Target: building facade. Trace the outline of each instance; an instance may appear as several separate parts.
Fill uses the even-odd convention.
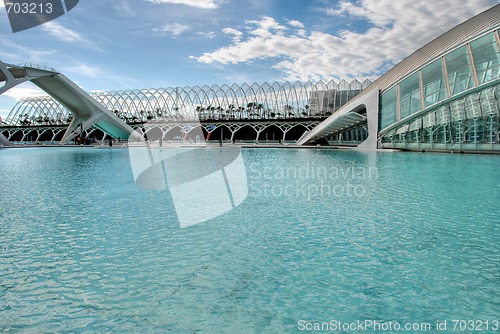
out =
[[[450,51],[398,82],[381,94],[380,99],[379,133],[384,147],[411,148],[475,149],[488,150],[496,148],[499,143],[500,65],[499,40],[498,28],[481,35],[455,49]]]
[[[299,145],[315,145],[348,144],[364,148],[393,148],[413,150],[470,151],[500,152],[500,4],[464,22],[425,45],[399,63],[375,81],[329,82],[243,84],[168,88],[92,93],[91,100],[97,101],[109,118],[157,139],[188,138],[191,130],[201,126],[206,139],[211,135],[222,140],[294,140]],[[12,110],[0,129],[0,133],[11,141],[59,141],[64,130],[74,133],[76,121],[72,119],[76,109],[70,112],[65,106],[50,97],[35,97],[21,100]],[[109,134],[101,128],[92,127],[85,130],[85,135],[105,139]]]
[[[500,4],[458,26],[437,38],[414,53],[379,78],[369,87],[306,135],[300,142],[302,144],[355,142],[362,147],[375,148],[395,148],[425,150],[492,151],[500,151],[499,113],[500,101],[500,41],[499,37],[500,19]]]

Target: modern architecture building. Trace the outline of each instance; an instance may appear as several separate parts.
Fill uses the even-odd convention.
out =
[[[125,123],[140,132],[146,133],[149,139],[159,139],[188,138],[193,129],[201,126],[206,136],[213,139],[239,140],[297,140],[304,132],[312,129],[322,120],[342,106],[371,84],[369,80],[348,82],[343,80],[338,83],[334,81],[312,83],[312,82],[292,84],[288,82],[268,84],[221,85],[132,90],[124,91],[90,93],[90,97]],[[79,132],[78,124],[73,123],[74,113],[62,103],[50,96],[23,98],[14,107],[5,121],[6,126],[1,129],[4,135],[12,141],[60,141],[69,123],[73,124],[71,131]],[[114,134],[105,131],[98,126],[84,127],[85,135],[101,139]]]
[[[134,129],[146,134],[151,140],[168,139],[187,139],[192,130],[201,127],[206,138],[217,138],[231,140],[297,140],[298,145],[317,145],[348,144],[364,148],[393,148],[423,150],[466,151],[500,151],[499,111],[500,107],[500,5],[497,5],[450,30],[416,51],[373,82],[367,81],[338,82],[253,84],[174,88],[92,93],[85,99],[96,101],[92,105],[92,122],[81,116],[83,103],[78,106],[54,94],[49,85],[41,85],[51,96],[22,99],[12,110],[0,131],[10,141],[63,141],[76,132],[101,139],[120,136],[109,125],[126,133]],[[51,82],[44,74],[33,83]],[[107,122],[97,122],[100,114],[105,114]],[[11,67],[15,76],[23,68]]]
[[[24,82],[29,81],[36,85],[65,107],[72,115],[71,119],[68,119],[68,126],[60,140],[62,142],[68,141],[77,135],[77,126],[82,130],[93,126],[97,127],[113,136],[120,136],[127,137],[133,133],[133,129],[121,120],[77,85],[57,70],[49,67],[28,63],[21,65],[14,65],[5,63],[0,61],[0,94]],[[49,117],[48,113],[44,113],[43,118]]]
[[[371,85],[311,131],[302,137],[298,144],[303,145],[337,143],[354,140],[361,129],[368,129],[368,137],[358,146],[368,148],[395,148],[425,150],[459,150],[500,151],[499,105],[500,97],[500,56],[499,51],[500,5],[497,5],[452,29],[421,48],[402,61],[378,79]]]

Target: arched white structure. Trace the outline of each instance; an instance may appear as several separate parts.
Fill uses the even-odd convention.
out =
[[[63,143],[68,141],[75,137],[81,130],[86,130],[92,126],[96,126],[111,136],[117,138],[127,138],[133,133],[133,129],[106,108],[68,78],[56,70],[51,68],[31,64],[17,65],[6,64],[0,60],[0,83],[4,81],[4,85],[0,89],[0,94],[21,83],[28,81],[32,82],[66,107],[73,115],[73,117],[61,141]]]
[[[370,85],[370,80],[348,82],[344,80],[338,82],[326,81],[300,83],[280,82],[258,84],[224,85],[140,89],[123,91],[91,92],[90,96],[100,103],[108,110],[135,129],[147,132],[157,127],[165,134],[176,127],[185,127],[202,126],[207,133],[223,127],[225,134],[231,133],[231,142],[248,127],[255,131],[254,139],[258,141],[260,135],[271,131],[274,141],[274,128],[277,132],[276,140],[297,139],[301,128],[309,131],[323,119],[344,105],[361,91]],[[35,140],[56,141],[60,138],[60,127],[66,127],[72,121],[73,115],[65,106],[49,96],[22,98],[13,108],[5,121],[4,134],[9,140],[31,141]],[[52,132],[52,136],[44,135],[47,130]]]

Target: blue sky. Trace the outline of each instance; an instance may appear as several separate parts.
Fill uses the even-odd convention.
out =
[[[241,83],[308,80],[375,79],[396,63],[423,45],[456,25],[496,4],[497,0],[418,0],[361,0],[355,1],[331,0],[81,0],[74,9],[56,20],[22,32],[12,33],[4,8],[0,8],[0,60],[10,63],[33,62],[54,67],[88,91]],[[27,83],[10,90],[0,97],[0,116],[4,119],[20,97],[42,94],[35,86]]]

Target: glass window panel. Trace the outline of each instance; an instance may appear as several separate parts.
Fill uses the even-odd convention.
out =
[[[488,115],[493,115],[498,113],[497,104],[494,93],[494,88],[492,87],[493,88],[486,89],[481,92],[481,98],[480,96],[481,103],[481,107],[483,114]]]
[[[424,101],[426,107],[438,102],[446,98],[446,91],[444,83],[444,77],[442,67],[442,63],[441,59],[439,59],[426,66],[422,70],[422,76],[424,88]]]
[[[493,32],[472,42],[471,47],[478,78],[480,84],[499,78],[500,62],[500,56],[497,44]]]
[[[465,100],[463,99],[453,101],[450,105],[451,112],[452,116],[453,121],[462,121],[466,119],[465,104]]]
[[[467,96],[465,99],[465,107],[468,119],[478,118],[482,115],[480,107],[479,98],[479,93],[475,93],[477,94],[472,94]]]
[[[420,110],[421,109],[420,96],[420,87],[418,77],[418,73],[414,73],[414,74],[404,80],[400,84],[400,109],[401,119],[402,119]]]
[[[450,92],[452,96],[473,87],[474,83],[473,77],[473,73],[470,64],[470,59],[467,50],[466,45],[460,48],[445,56],[447,69],[449,86],[450,86]]]
[[[447,124],[451,122],[451,120],[450,111],[448,106],[442,106],[436,110],[436,114],[437,122],[439,125]]]
[[[397,92],[396,87],[395,86],[380,96],[380,129],[383,129],[393,124],[397,121]]]
[[[423,116],[423,126],[424,128],[428,128],[434,126],[436,123],[436,112],[434,111],[431,112]]]
[[[409,129],[410,131],[414,131],[419,130],[422,126],[422,118],[420,117],[418,117],[410,123],[410,127]]]

